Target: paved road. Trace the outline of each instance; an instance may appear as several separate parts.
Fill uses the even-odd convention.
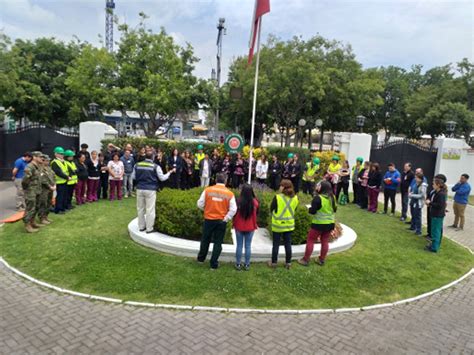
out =
[[[474,353],[474,277],[470,277],[455,287],[425,299],[398,307],[353,313],[310,315],[254,315],[177,311],[141,308],[90,301],[49,291],[22,279],[0,266],[0,354],[44,353],[111,353],[116,354],[139,353],[206,354],[263,353],[267,354],[288,353],[354,353],[358,354],[441,353]]]
[[[14,184],[10,181],[6,182],[4,181],[0,181],[0,220],[4,219],[15,212],[15,198],[16,190]]]

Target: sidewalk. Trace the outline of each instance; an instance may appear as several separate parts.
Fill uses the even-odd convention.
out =
[[[446,213],[446,217],[444,219],[444,226],[443,235],[469,248],[474,252],[474,206],[467,205],[465,213],[465,223],[463,231],[456,231],[452,228],[448,227],[453,224],[454,218],[453,208],[452,206],[453,202],[450,198],[447,203],[447,207],[448,213]],[[398,192],[396,202],[396,208],[397,212],[401,212],[401,196]],[[427,211],[425,206],[422,211],[423,215],[422,218],[424,226],[426,226],[426,215]],[[383,206],[384,200],[383,193],[379,193],[379,201]]]
[[[16,212],[15,207],[15,203],[16,189],[12,181],[0,181],[0,221]]]

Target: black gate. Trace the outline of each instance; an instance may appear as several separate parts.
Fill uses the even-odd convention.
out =
[[[437,156],[437,149],[423,146],[408,140],[399,140],[371,147],[371,152],[370,161],[379,163],[382,171],[385,171],[388,164],[392,162],[401,173],[403,169],[403,165],[407,162],[412,163],[413,170],[417,168],[422,168],[425,176],[430,182],[434,176]]]
[[[11,172],[15,160],[22,156],[23,152],[39,150],[48,155],[52,156],[54,147],[61,146],[67,149],[73,148],[77,150],[79,143],[79,137],[77,132],[50,128],[41,125],[32,125],[11,131],[0,131],[0,180],[7,180],[11,178]]]

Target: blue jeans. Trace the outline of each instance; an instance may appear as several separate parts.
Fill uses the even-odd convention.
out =
[[[411,227],[409,227],[417,233],[415,234],[421,234],[421,227],[422,213],[422,209],[419,207],[412,205],[410,205],[411,221]]]
[[[243,232],[236,230],[235,230],[237,242],[236,251],[236,263],[237,265],[241,264],[242,252],[244,240],[245,240],[245,265],[250,265],[251,251],[251,244],[254,233],[254,231],[248,232]]]

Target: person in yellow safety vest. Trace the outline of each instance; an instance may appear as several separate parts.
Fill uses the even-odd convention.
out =
[[[338,182],[339,178],[339,171],[340,171],[342,167],[340,163],[339,162],[340,159],[338,155],[333,155],[332,160],[328,167],[327,174],[327,180],[331,183],[333,190],[334,194],[336,191],[336,186]]]
[[[66,164],[70,178],[67,183],[66,190],[67,201],[66,202],[66,211],[74,208],[72,204],[72,199],[75,186],[77,183],[77,168],[75,163],[73,160],[74,156],[74,152],[71,150],[66,150],[64,154],[66,158],[65,164]]]
[[[320,167],[320,159],[316,157],[311,160],[311,162],[306,163],[306,168],[302,178],[303,182],[303,193],[310,194],[312,194],[314,190],[314,185],[316,177],[316,175]]]
[[[64,155],[65,153],[63,148],[58,146],[54,148],[55,159],[53,159],[50,165],[55,175],[56,191],[55,207],[54,212],[57,214],[64,214],[66,210],[67,196],[67,183],[70,178],[68,171],[68,167],[64,159]]]
[[[197,146],[198,152],[194,154],[194,164],[193,187],[198,187],[201,185],[200,174],[200,168],[199,170],[201,160],[205,159],[205,155],[203,151],[203,145],[200,144]]]
[[[336,200],[332,190],[331,184],[327,181],[322,181],[316,188],[316,192],[308,212],[313,216],[311,226],[307,236],[307,240],[304,257],[298,261],[299,265],[308,266],[313,250],[315,241],[319,238],[321,242],[321,249],[319,258],[315,259],[315,262],[321,266],[323,266],[329,249],[329,240],[332,233],[335,228],[335,214],[337,210]]]
[[[356,165],[352,167],[352,171],[351,176],[353,191],[353,199],[352,203],[359,204],[360,198],[360,193],[359,188],[358,177],[359,173],[364,169],[363,165],[364,159],[361,157],[357,157],[356,161]]]
[[[274,198],[271,204],[272,222],[273,245],[272,250],[272,259],[267,264],[270,268],[275,268],[277,265],[278,254],[280,245],[280,239],[284,240],[286,259],[285,267],[289,270],[291,266],[292,252],[291,240],[292,232],[295,228],[295,217],[296,209],[299,203],[297,195],[295,193],[293,185],[291,181],[287,179],[283,179],[280,184],[279,192]]]

